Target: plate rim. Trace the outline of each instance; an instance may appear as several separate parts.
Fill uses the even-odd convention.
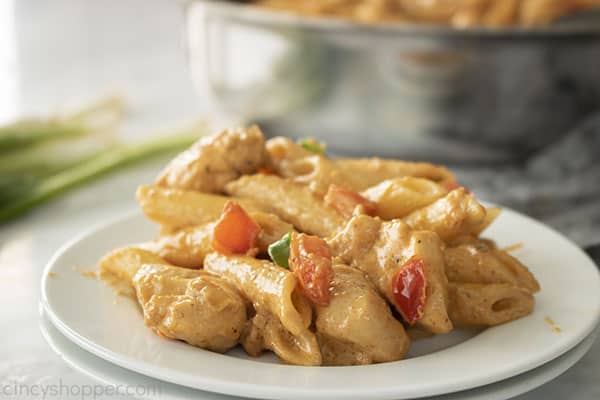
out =
[[[53,324],[60,332],[79,346],[97,356],[122,367],[150,377],[201,390],[230,395],[273,399],[282,396],[291,399],[318,399],[333,396],[343,396],[348,399],[360,399],[366,396],[388,399],[398,399],[397,388],[379,388],[371,387],[368,393],[345,388],[328,389],[324,392],[317,389],[292,388],[282,385],[264,385],[246,382],[237,382],[221,378],[215,378],[196,375],[193,382],[177,371],[172,369],[150,364],[128,355],[119,354],[96,343],[80,334],[62,321],[52,308],[47,293],[50,272],[62,256],[83,240],[101,231],[128,220],[144,217],[140,210],[132,210],[109,220],[93,225],[71,239],[57,250],[46,265],[42,274],[41,285],[41,302]],[[399,398],[417,398],[459,392],[507,379],[538,367],[560,356],[578,345],[597,327],[600,320],[600,301],[596,314],[580,335],[572,338],[559,350],[536,357],[518,367],[495,374],[493,378],[489,376],[479,378],[469,383],[449,383],[445,388],[429,389],[425,391],[405,391]],[[596,265],[587,254],[568,238],[554,229],[528,216],[503,206],[502,212],[524,219],[529,223],[541,229],[547,230],[576,249],[592,266]],[[344,367],[327,367],[327,370],[340,370],[348,368],[366,368],[374,366],[346,366]],[[286,365],[276,365],[285,368],[323,368],[321,367],[302,367]],[[600,283],[600,273],[596,267],[598,280]],[[375,364],[380,367],[387,364]]]
[[[485,389],[485,398],[489,400],[490,393],[494,399],[508,399],[532,391],[554,380],[577,364],[590,350],[597,339],[600,332],[595,330],[579,344],[556,359],[525,373],[485,386],[438,396],[430,400],[470,400],[483,398]],[[89,377],[105,384],[115,384],[110,378],[100,377],[89,369],[76,362],[73,357],[65,356],[64,348],[57,345],[54,339],[54,333],[49,333],[47,326],[56,329],[56,334],[76,348],[90,357],[97,358],[98,361],[112,366],[114,364],[93,354],[79,346],[61,333],[48,316],[42,304],[40,311],[40,327],[42,335],[51,348],[70,366]],[[196,399],[198,394],[214,395],[220,397],[226,395],[210,392],[205,392],[200,390],[178,385],[151,377],[117,366],[119,368],[140,376],[145,379],[155,380],[156,384],[173,385],[180,389],[193,391]],[[193,398],[181,396],[181,400],[187,400]],[[494,390],[491,394],[489,391],[491,385]]]

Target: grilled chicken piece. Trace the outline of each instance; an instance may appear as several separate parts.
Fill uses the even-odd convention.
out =
[[[316,306],[316,329],[325,365],[358,365],[394,361],[402,359],[408,350],[409,340],[402,324],[392,316],[389,306],[360,270],[339,264],[333,267],[335,273],[331,289],[331,301],[329,306]]]
[[[256,125],[246,129],[242,128],[225,130],[213,136],[201,139],[190,148],[179,155],[169,163],[157,179],[156,184],[160,186],[213,193],[222,193],[226,184],[238,178],[242,175],[254,173],[258,168],[264,164],[266,158],[265,141],[264,135]]]
[[[447,290],[448,283],[444,268],[443,244],[436,233],[428,231],[415,231],[400,220],[385,221],[364,215],[359,215],[352,218],[344,228],[328,241],[334,255],[340,258],[343,263],[362,270],[375,285],[381,294],[401,312],[402,312],[395,300],[393,290],[394,276],[407,265],[410,260],[418,259],[423,261],[426,284],[426,298],[423,315],[417,322],[417,326],[425,331],[438,334],[450,332],[452,325],[447,314],[448,295]]]
[[[111,252],[100,261],[100,276],[109,283],[119,288],[124,285],[133,287],[137,299],[143,311],[145,324],[160,336],[184,341],[192,345],[219,352],[225,352],[237,344],[247,319],[247,303],[233,286],[220,277],[202,270],[193,270],[171,266],[163,259],[151,252],[133,247],[125,247]]]
[[[247,319],[245,302],[237,290],[223,279],[207,272],[163,265],[144,264],[138,271],[133,280],[138,300],[143,309],[145,324],[158,334],[165,337],[184,341],[195,346],[223,353],[237,344]]]

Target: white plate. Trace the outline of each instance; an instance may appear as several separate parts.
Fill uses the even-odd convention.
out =
[[[70,365],[77,370],[106,385],[117,385],[143,388],[151,393],[160,392],[160,400],[239,400],[243,398],[226,396],[197,390],[156,380],[114,365],[83,350],[60,333],[51,323],[43,311],[39,325],[43,335],[53,349],[57,353]],[[581,359],[590,349],[597,335],[593,333],[574,348],[556,359],[531,371],[506,380],[470,390],[429,398],[429,400],[502,400],[509,399],[534,389],[559,376]]]
[[[600,319],[600,275],[594,263],[578,248],[559,234],[531,219],[509,210],[505,210],[487,234],[502,246],[522,242],[525,248],[517,254],[538,278],[542,287],[534,313],[528,317],[487,330],[458,344],[445,349],[447,338],[441,337],[418,343],[416,357],[392,363],[355,367],[300,367],[273,363],[272,356],[255,360],[246,358],[239,351],[224,355],[209,352],[175,341],[166,341],[152,334],[144,325],[137,306],[124,298],[115,303],[113,291],[101,282],[85,278],[72,268],[92,269],[99,258],[114,247],[151,239],[158,230],[140,214],[134,214],[92,230],[61,249],[48,265],[42,279],[42,300],[49,317],[61,332],[80,346],[98,356],[123,367],[161,380],[207,391],[255,398],[318,399],[332,398],[357,399],[404,399],[445,394],[473,388],[500,381],[533,369],[559,356],[574,347],[590,334]],[[556,333],[547,321],[550,317],[562,330]],[[450,343],[461,339],[459,332],[450,336]],[[56,273],[51,279],[48,272]]]

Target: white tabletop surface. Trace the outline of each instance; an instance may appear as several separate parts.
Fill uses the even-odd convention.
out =
[[[207,106],[194,92],[188,77],[181,42],[182,17],[179,2],[172,0],[105,0],[99,1],[63,0],[0,0],[0,122],[17,116],[46,111],[92,98],[116,90],[125,95],[132,105],[130,116],[126,125],[126,138],[134,139],[170,126],[196,119]],[[152,179],[160,163],[133,168],[119,175],[104,179],[75,193],[54,202],[15,222],[0,227],[0,387],[0,399],[44,398],[43,394],[31,389],[29,398],[24,388],[19,396],[12,395],[16,384],[29,388],[63,384],[72,387],[95,385],[93,381],[68,367],[46,344],[39,331],[39,282],[44,265],[59,246],[90,226],[135,208],[133,193],[137,185]],[[582,361],[560,378],[518,399],[541,400],[566,399],[593,400],[600,399],[600,340]],[[95,397],[99,399],[134,398],[105,394]],[[46,394],[45,399],[78,398],[82,396],[54,396]],[[72,299],[82,303],[86,299]]]

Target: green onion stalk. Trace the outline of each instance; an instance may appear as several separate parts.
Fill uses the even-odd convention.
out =
[[[124,113],[124,101],[119,97],[108,97],[65,117],[34,118],[24,119],[0,128],[0,156],[25,148],[61,139],[70,139],[89,135],[95,132],[108,132],[121,121]]]
[[[105,175],[135,163],[157,156],[179,151],[189,146],[205,132],[205,124],[171,134],[162,138],[136,144],[117,143],[115,133],[123,118],[125,107],[124,101],[119,97],[106,97],[72,114],[60,117],[25,119],[0,128],[0,223],[12,219],[51,199]]]
[[[0,197],[0,222],[4,222],[19,216],[29,211],[35,207],[69,191],[105,175],[137,162],[149,159],[153,157],[179,151],[189,146],[200,137],[197,131],[190,133],[182,133],[138,144],[116,144],[82,160],[75,162],[70,166],[57,173],[38,180],[33,178],[18,185],[12,191],[4,192]]]

